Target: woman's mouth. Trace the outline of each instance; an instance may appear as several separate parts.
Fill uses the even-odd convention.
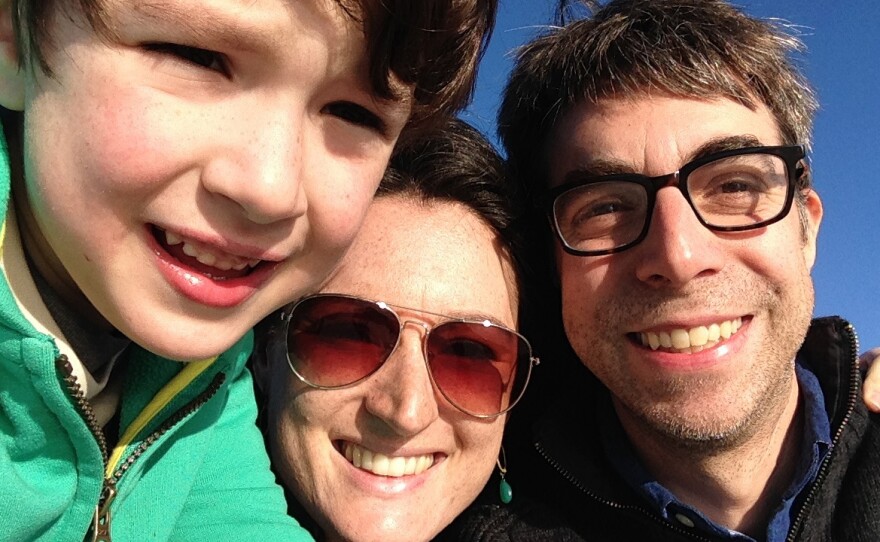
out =
[[[390,456],[377,452],[368,449],[353,443],[344,441],[337,444],[337,448],[348,461],[357,468],[380,476],[397,477],[420,474],[430,468],[434,463],[435,459],[433,454],[426,454],[410,456]]]

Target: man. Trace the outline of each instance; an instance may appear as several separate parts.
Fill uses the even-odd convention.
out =
[[[508,478],[519,495],[549,502],[571,529],[587,540],[880,540],[880,432],[859,398],[858,342],[853,327],[838,318],[810,321],[814,300],[811,273],[823,208],[812,186],[808,157],[815,99],[789,57],[801,44],[777,25],[753,19],[719,0],[618,0],[608,3],[591,18],[559,27],[521,49],[499,115],[500,133],[514,169],[534,195],[546,201],[542,213],[550,218],[563,327],[574,353],[602,384],[579,380],[567,387],[559,383],[555,394],[566,396],[535,423],[532,454],[508,465]],[[569,536],[548,519],[514,507],[497,513],[508,517],[491,525],[509,530],[511,540]]]

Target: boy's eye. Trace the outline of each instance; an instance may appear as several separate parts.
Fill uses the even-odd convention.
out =
[[[152,43],[146,45],[146,48],[151,51],[172,56],[182,61],[207,69],[219,72],[225,75],[229,74],[227,63],[224,55],[217,52],[192,46],[170,43]]]
[[[325,105],[323,109],[324,112],[356,125],[372,129],[380,132],[384,132],[385,126],[381,118],[362,106],[351,102],[339,101]]]

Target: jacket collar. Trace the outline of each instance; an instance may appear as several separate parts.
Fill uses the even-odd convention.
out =
[[[640,505],[641,501],[607,462],[600,440],[597,435],[599,405],[610,400],[608,390],[594,378],[590,378],[579,393],[566,393],[534,425],[534,444],[539,453],[562,475],[582,490],[598,499],[619,505]],[[825,403],[835,442],[860,401],[861,377],[858,365],[858,339],[852,324],[838,317],[826,317],[813,320],[798,357],[816,374],[825,397]],[[575,420],[582,420],[580,426]]]

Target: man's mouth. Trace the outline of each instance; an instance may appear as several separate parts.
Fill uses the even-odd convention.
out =
[[[372,451],[350,442],[340,442],[339,446],[345,458],[357,468],[367,471],[379,476],[398,477],[420,474],[430,468],[434,463],[434,454],[428,454],[409,456],[390,456],[377,452]]]
[[[742,325],[742,317],[732,319],[705,326],[699,326],[691,328],[681,328],[657,332],[640,332],[635,335],[641,344],[652,349],[675,353],[696,353],[712,347],[736,334]]]
[[[243,277],[249,274],[262,260],[241,257],[229,254],[207,246],[200,242],[182,237],[172,232],[165,231],[157,227],[153,227],[152,232],[159,245],[173,257],[183,264],[216,281],[220,281]]]

